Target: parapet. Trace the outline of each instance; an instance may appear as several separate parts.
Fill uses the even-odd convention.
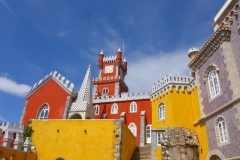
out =
[[[194,59],[194,56],[198,53],[199,49],[195,47],[191,48],[188,50],[188,57],[192,59],[193,57]]]
[[[143,93],[138,93],[130,94],[127,92],[123,92],[122,94],[121,92],[121,97],[118,95],[106,96],[106,98],[101,98],[101,99],[99,98],[95,100],[93,100],[93,103],[96,103],[111,102],[123,101],[130,100],[137,100],[146,99],[150,99],[150,93],[148,92],[145,93],[141,92]]]
[[[168,88],[170,88],[170,91],[172,91],[172,87],[175,86],[178,92],[180,86],[182,88],[182,92],[184,92],[184,88],[187,88],[190,93],[192,89],[192,86],[195,86],[194,78],[190,76],[182,75],[183,76],[177,75],[172,76],[174,75],[168,74],[170,75],[167,75],[163,78],[153,85],[152,90],[151,97],[156,96],[158,94],[164,94],[168,92]]]
[[[72,93],[75,95],[77,95],[77,93],[74,88],[74,84],[67,79],[59,73],[57,71],[53,71],[48,75],[47,75],[37,83],[35,83],[33,87],[28,91],[25,97],[26,99],[33,93],[37,90],[51,78],[53,79],[67,91],[67,92]]]
[[[4,132],[8,131],[20,134],[23,134],[25,132],[26,128],[24,125],[20,124],[15,124],[7,122],[3,122],[5,123],[0,123],[0,130],[1,128],[3,133]]]
[[[104,64],[105,63],[115,62],[116,60],[116,56],[107,56],[109,57],[104,57],[103,60]]]

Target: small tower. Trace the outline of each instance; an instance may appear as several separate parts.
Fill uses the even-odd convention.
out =
[[[191,59],[189,60],[193,60],[193,59],[197,54],[199,50],[197,49],[199,48],[192,47],[194,48],[190,48],[188,51],[188,57]]]
[[[93,106],[92,108],[92,104],[91,81],[91,66],[89,65],[88,69],[81,87],[78,93],[78,95],[76,100],[71,106],[68,115],[68,119],[94,119],[95,117],[95,112]]]
[[[124,66],[124,77],[127,73],[127,62],[125,57],[123,62]]]

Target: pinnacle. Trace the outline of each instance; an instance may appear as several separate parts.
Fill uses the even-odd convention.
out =
[[[118,52],[121,52],[121,50],[119,46]]]

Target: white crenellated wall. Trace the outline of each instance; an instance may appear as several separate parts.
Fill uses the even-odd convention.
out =
[[[47,75],[37,83],[36,82],[32,88],[30,88],[30,89],[27,93],[25,97],[27,99],[31,94],[34,90],[40,88],[41,85],[45,83],[44,82],[50,78],[52,78],[58,82],[61,86],[71,93],[74,93],[72,94],[76,95],[76,92],[74,88],[74,84],[67,79],[59,73],[57,71],[53,71],[55,72],[52,72],[48,75]]]
[[[188,92],[191,92],[193,86],[195,86],[195,82],[193,77],[184,75],[180,76],[181,75],[174,75],[168,74],[170,75],[167,75],[156,83],[155,82],[152,88],[151,99],[155,96],[161,94],[159,95],[163,95],[168,92],[168,88],[170,88],[170,91],[172,91],[172,87],[175,86],[177,91],[178,91],[181,86],[182,92],[184,92],[184,88],[187,88]]]
[[[7,122],[3,122],[5,123],[0,123],[0,130],[1,128],[3,133],[4,132],[8,131],[20,134],[23,134],[25,132],[26,128],[24,125],[20,124],[15,124]]]
[[[93,100],[93,103],[111,102],[121,101],[132,100],[148,99],[150,99],[150,93],[146,92],[147,93],[140,93],[130,94],[127,92],[123,92],[125,93],[121,93],[121,97],[118,95],[114,95],[110,97],[108,96],[105,98]]]
[[[116,56],[107,56],[109,57],[104,57],[103,60],[104,64],[105,63],[115,62],[116,60]]]

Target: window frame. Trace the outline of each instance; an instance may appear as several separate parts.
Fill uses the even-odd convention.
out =
[[[136,113],[137,111],[137,104],[134,100],[134,102],[131,102],[130,107],[130,113]]]
[[[111,114],[118,114],[118,107],[117,103],[114,103],[111,108]]]
[[[166,118],[166,107],[164,103],[160,103],[158,106],[158,113],[157,111],[158,115],[158,120],[159,122],[165,120]]]
[[[216,69],[212,69],[208,72],[207,76],[207,80],[209,95],[210,99],[212,100],[216,98],[221,95],[221,90],[219,77],[218,73]],[[211,77],[211,81],[210,79]]]
[[[50,108],[48,104],[43,104],[39,109],[37,116],[37,119],[43,120],[48,119],[49,114],[50,112]],[[47,110],[47,116],[46,114],[45,116],[46,112],[42,114],[44,114],[43,117],[44,118],[40,118],[43,116],[41,116],[42,112],[46,111]],[[46,108],[47,106],[47,109]]]
[[[218,116],[215,120],[215,131],[217,142],[218,147],[223,146],[229,144],[230,144],[230,137],[229,137],[227,125],[226,120],[223,116]],[[220,125],[221,123],[221,127]]]
[[[137,137],[137,127],[135,123],[134,122],[130,122],[132,123],[129,123],[128,127],[132,134],[136,137]],[[134,130],[135,132],[133,134],[131,127],[132,126],[134,126]]]
[[[99,105],[95,105],[94,107],[95,111],[95,115],[99,115],[100,111],[100,109]]]
[[[157,142],[157,146],[161,146],[161,140],[163,137],[163,133],[165,132],[158,132],[156,133],[157,137],[156,140],[157,140],[156,144]]]

